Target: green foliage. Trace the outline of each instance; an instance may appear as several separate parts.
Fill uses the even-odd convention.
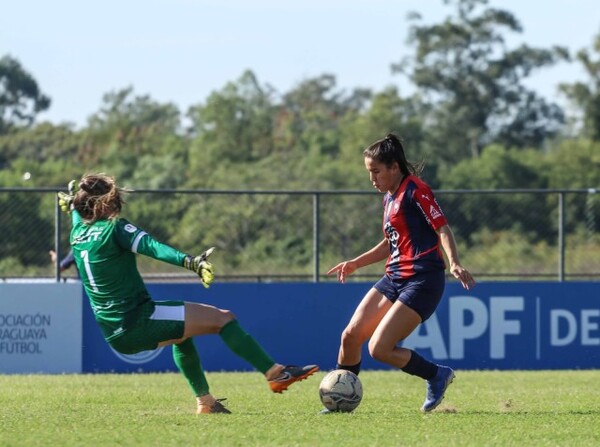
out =
[[[520,33],[522,29],[517,19],[508,11],[491,8],[482,9],[487,0],[456,0],[456,16],[449,16],[443,22],[430,25],[414,25],[410,28],[409,43],[415,46],[414,56],[394,65],[393,70],[407,74],[424,95],[429,107],[427,119],[434,126],[426,135],[432,151],[444,147],[443,151],[435,152],[446,164],[469,156],[477,157],[484,146],[494,142],[509,146],[525,147],[529,146],[540,147],[545,140],[556,133],[563,121],[562,110],[556,105],[547,103],[521,82],[535,70],[549,66],[568,57],[564,48],[538,49],[524,45],[512,50],[506,49],[504,32]],[[413,20],[418,20],[421,16],[413,15]]]
[[[236,83],[229,83],[219,92],[214,92],[209,96],[206,105],[198,105],[191,108],[188,114],[192,120],[191,131],[195,138],[190,149],[190,163],[192,168],[206,173],[206,166],[214,166],[221,162],[232,161],[236,163],[247,163],[268,155],[272,150],[272,109],[270,89],[261,87],[253,73],[246,71]]]
[[[547,186],[546,180],[543,174],[544,162],[540,163],[536,169],[521,160],[522,151],[508,150],[498,146],[490,146],[484,150],[480,158],[465,160],[453,167],[444,178],[441,185],[443,189],[486,189],[490,193],[465,197],[460,195],[449,195],[439,199],[448,216],[454,230],[461,239],[472,240],[473,235],[484,228],[491,230],[509,229],[527,235],[534,240],[542,238],[547,239],[557,232],[549,230],[552,226],[551,212],[556,205],[548,204],[537,195],[525,193],[513,193],[509,194],[495,193],[494,190],[517,188],[541,189]],[[548,232],[543,231],[548,228]]]
[[[600,143],[582,139],[580,140],[567,140],[563,142],[548,155],[548,164],[549,186],[553,188],[580,189],[589,189],[589,193],[585,195],[577,194],[565,194],[565,209],[569,210],[569,218],[566,223],[568,230],[572,231],[577,228],[586,228],[591,231],[600,231]]]
[[[134,176],[139,161],[143,156],[165,157],[177,154],[182,158],[185,154],[183,139],[179,137],[180,125],[180,113],[176,106],[170,103],[162,104],[155,102],[148,96],[135,96],[132,87],[106,94],[103,99],[104,103],[100,111],[89,119],[89,127],[82,132],[84,141],[78,154],[79,160],[86,170],[98,172],[104,169],[122,180]]]
[[[44,241],[47,247],[52,247],[54,228],[51,220],[41,218],[41,196],[20,192],[0,194],[0,226],[1,230],[0,259],[18,259],[23,266],[36,266],[48,264],[46,252],[38,253],[23,248],[30,247],[33,241]],[[10,275],[11,272],[7,271],[2,273]],[[13,211],[18,209],[18,213]]]
[[[50,105],[50,98],[42,93],[36,81],[31,74],[24,69],[18,60],[8,55],[4,55],[0,60],[0,135],[6,134],[13,131],[30,126],[35,120],[37,114],[48,109]]]
[[[546,157],[547,161],[546,167],[549,172],[549,179],[548,186],[552,188],[566,188],[570,189],[596,187],[600,186],[600,142],[594,142],[584,139],[577,140],[565,140],[559,145]]]
[[[403,137],[410,162],[425,162],[424,178],[435,190],[484,189],[490,193],[466,196],[448,193],[437,196],[465,252],[479,253],[483,243],[490,244],[495,257],[476,262],[494,273],[502,272],[505,264],[501,258],[511,243],[530,244],[532,252],[521,255],[539,258],[546,270],[543,254],[557,246],[558,205],[556,197],[527,194],[500,195],[492,189],[590,188],[589,194],[565,194],[567,240],[584,250],[578,235],[594,236],[600,227],[600,158],[596,134],[598,84],[597,63],[592,53],[583,49],[576,58],[590,74],[590,82],[563,86],[563,91],[576,103],[585,121],[580,133],[570,133],[570,139],[550,138],[558,133],[563,111],[533,94],[522,82],[533,72],[550,66],[568,56],[562,48],[506,47],[506,35],[523,31],[518,19],[508,11],[487,7],[484,0],[452,0],[456,13],[440,23],[411,26],[408,37],[415,55],[393,67],[409,76],[417,90],[407,97],[395,85],[376,92],[368,89],[340,90],[335,75],[327,74],[305,79],[286,92],[277,92],[249,70],[185,112],[189,126],[184,129],[179,108],[136,93],[132,86],[108,92],[84,129],[46,123],[32,125],[36,114],[50,105],[33,79],[16,60],[5,56],[0,62],[0,187],[64,187],[67,181],[90,172],[108,172],[123,186],[133,189],[184,189],[253,191],[268,190],[307,191],[351,190],[373,192],[361,153],[368,144],[392,131]],[[131,194],[123,215],[164,241],[191,253],[215,244],[220,250],[214,255],[224,271],[311,273],[313,258],[312,195],[249,195],[240,192],[236,197],[217,194]],[[320,263],[327,266],[371,248],[381,237],[381,197],[375,193],[362,196],[320,196]],[[55,204],[53,193],[27,200],[4,192],[0,195],[2,234],[0,258],[16,272],[43,271],[45,257],[39,254],[52,246]],[[156,271],[159,267],[141,260],[143,271]],[[369,274],[380,272],[380,265],[365,270]],[[23,205],[17,211],[9,206],[16,201]],[[38,247],[27,244],[34,234]]]
[[[581,82],[571,83],[561,83],[559,87],[560,89],[582,114],[581,119],[583,126],[582,135],[588,137],[597,142],[600,141],[600,33],[595,37],[591,51],[586,49],[580,50],[576,55],[576,60],[580,63],[590,79],[588,83]]]
[[[528,235],[517,231],[492,231],[485,229],[471,235],[472,245],[467,249],[463,246],[461,260],[465,265],[469,265],[474,275],[480,280],[485,279],[500,280],[506,277],[513,276],[514,272],[518,272],[527,279],[545,280],[556,276],[558,261],[558,250],[544,241],[532,242]]]
[[[43,164],[53,160],[62,159],[71,159],[76,158],[81,141],[80,137],[67,125],[60,125],[56,126],[49,123],[43,123],[31,128],[22,129],[20,132],[12,132],[4,135],[0,135],[0,166],[4,165],[5,168],[9,168],[12,161],[19,158],[28,160],[31,166],[31,170],[35,166]]]

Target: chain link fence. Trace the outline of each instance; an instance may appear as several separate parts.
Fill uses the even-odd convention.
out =
[[[190,254],[196,254],[211,246],[218,247],[211,259],[215,265],[217,281],[334,281],[325,272],[335,264],[370,249],[381,240],[382,196],[376,192],[342,191],[222,191],[200,190],[138,190],[127,195],[122,216],[160,240]],[[455,234],[462,262],[478,280],[600,280],[600,194],[594,189],[584,190],[441,190],[435,192]],[[55,188],[0,188],[0,282],[36,278],[63,279],[77,277],[75,267],[62,272],[50,259],[49,250],[57,251],[59,259],[67,254],[70,219],[58,210]],[[191,281],[195,278],[183,269],[140,256],[137,263],[146,280],[175,281]],[[351,280],[372,280],[382,276],[383,263],[360,269]]]

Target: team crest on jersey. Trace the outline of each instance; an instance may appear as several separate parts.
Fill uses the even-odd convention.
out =
[[[432,205],[430,207],[430,214],[432,219],[436,219],[442,216],[440,212]]]
[[[137,227],[131,224],[126,224],[124,227],[125,231],[129,232],[130,233],[135,233],[133,232],[137,231]]]

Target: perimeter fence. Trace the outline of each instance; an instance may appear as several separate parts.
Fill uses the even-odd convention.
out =
[[[334,281],[326,273],[333,265],[366,251],[382,240],[381,219],[382,213],[381,194],[367,191],[137,190],[127,195],[122,216],[160,240],[190,254],[198,253],[211,246],[218,248],[210,259],[216,266],[216,281],[275,282]],[[507,189],[503,190],[437,190],[436,196],[449,221],[457,240],[462,263],[471,270],[477,280],[535,280],[564,281],[600,279],[600,193],[596,189],[574,190],[543,190]],[[63,271],[50,261],[49,250],[55,251],[60,258],[68,253],[69,218],[58,209],[56,188],[0,188],[0,281],[15,281],[39,278],[62,280],[77,277],[75,268]],[[191,281],[195,278],[183,269],[140,256],[137,263],[146,281]],[[380,277],[384,267],[380,264],[360,269],[349,280],[371,280]]]

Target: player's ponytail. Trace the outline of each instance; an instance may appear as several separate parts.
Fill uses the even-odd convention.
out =
[[[395,161],[398,165],[400,170],[404,176],[413,175],[419,175],[423,168],[423,163],[415,165],[407,160],[405,153],[403,144],[399,137],[392,133],[390,133],[384,138],[376,141],[366,148],[363,152],[364,157],[373,159],[390,167]]]
[[[84,221],[88,223],[92,223],[98,220],[113,218],[117,216],[121,210],[124,202],[121,196],[122,190],[117,186],[114,178],[102,173],[97,174],[89,174],[82,177],[79,183],[79,189],[73,202],[75,208],[79,213]]]

